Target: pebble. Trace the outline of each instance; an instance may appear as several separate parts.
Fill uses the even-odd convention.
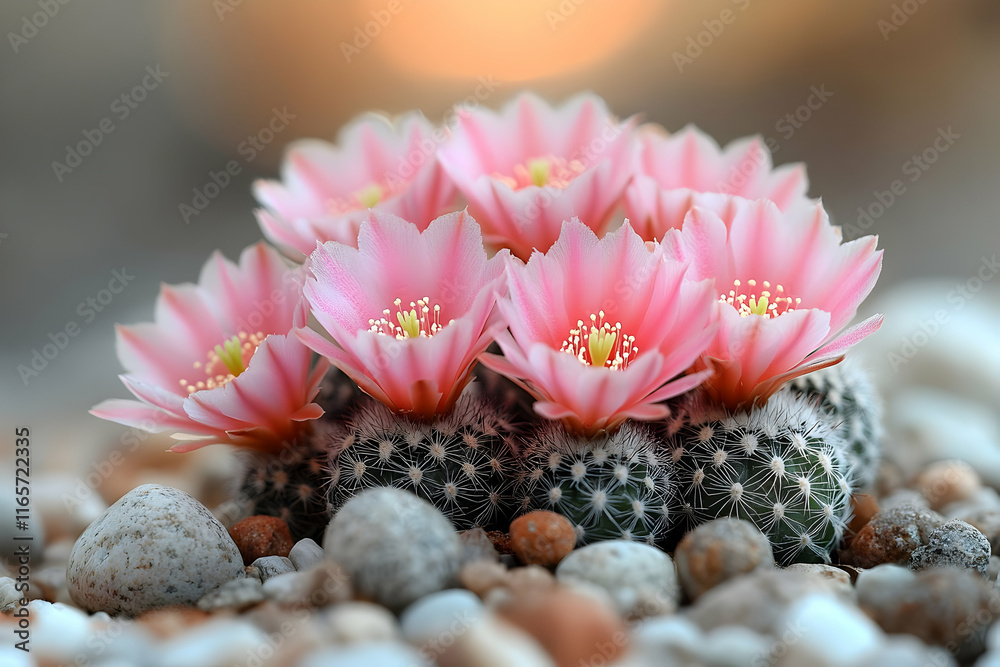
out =
[[[879,503],[881,511],[896,508],[902,506],[914,506],[926,509],[930,509],[929,504],[924,496],[917,490],[906,488],[900,488],[891,493],[880,498]]]
[[[538,565],[529,565],[508,570],[506,581],[507,587],[515,593],[534,591],[547,589],[555,585],[556,580],[551,571]]]
[[[456,642],[437,658],[437,664],[442,667],[557,667],[552,659],[535,639],[520,629],[498,619],[491,614],[487,614],[481,620],[458,638]],[[597,663],[581,663],[587,665]]]
[[[381,487],[363,491],[347,502],[331,520],[324,537],[324,551],[348,572],[357,592],[393,609],[400,609],[423,596],[446,587],[457,577],[462,555],[462,543],[450,522],[436,508],[411,493],[390,487]]]
[[[268,635],[243,619],[215,618],[199,626],[158,646],[156,664],[160,667],[212,667],[229,664],[247,664],[248,658],[274,652]]]
[[[399,638],[400,632],[395,617],[385,607],[372,603],[356,601],[349,601],[332,606],[324,618],[325,625],[329,628],[328,637],[331,642],[343,645],[357,644],[369,642],[382,642],[393,641]]]
[[[139,616],[136,621],[149,631],[152,635],[159,639],[167,639],[189,631],[190,629],[211,619],[210,615],[193,607],[183,606],[157,609],[146,612]]]
[[[236,611],[240,611],[263,601],[265,597],[260,580],[251,578],[240,578],[227,582],[219,587],[203,596],[197,603],[198,609],[207,612],[219,609],[232,609]]]
[[[485,612],[482,602],[474,593],[460,589],[452,589],[430,594],[418,600],[405,609],[400,616],[400,624],[403,637],[412,644],[435,656],[441,655],[458,638],[481,620]]]
[[[329,667],[333,665],[340,667],[430,667],[430,663],[423,658],[414,648],[398,642],[386,642],[384,643],[369,643],[340,648],[324,649],[313,653],[301,661],[297,667]]]
[[[87,615],[75,607],[59,603],[51,603],[40,600],[32,600],[27,606],[30,622],[29,646],[32,656],[41,663],[48,661],[59,664],[68,663],[75,663],[80,656],[90,656],[92,652],[88,642],[90,638],[89,619]],[[14,631],[9,630],[11,638]]]
[[[511,545],[510,536],[504,531],[495,530],[493,531],[487,531],[487,535],[493,544],[496,550],[501,556],[510,555],[514,553]]]
[[[991,555],[990,557],[985,576],[987,580],[996,582],[1000,576],[1000,556]]]
[[[990,509],[988,510],[974,510],[967,513],[960,514],[954,518],[962,519],[972,525],[987,537],[991,545],[991,552],[1000,555],[1000,511]]]
[[[349,576],[336,562],[324,560],[307,570],[287,572],[275,575],[266,580],[263,585],[263,591],[268,598],[279,605],[296,607],[301,606],[319,608],[352,598],[352,590]]]
[[[860,608],[888,633],[911,633],[927,643],[939,645],[953,653],[960,663],[968,662],[983,652],[985,631],[995,614],[990,609],[991,602],[995,606],[991,584],[972,571],[950,567],[929,569],[915,573],[897,566],[884,565],[860,574],[856,584]]]
[[[856,607],[827,594],[814,593],[795,602],[788,610],[784,619],[784,626],[790,630],[794,640],[787,642],[788,661],[794,664],[836,667],[855,664],[878,650],[883,642],[883,633],[877,625]]]
[[[628,633],[621,617],[611,609],[597,602],[589,596],[559,587],[553,587],[546,591],[517,595],[496,610],[501,617],[533,636],[558,666],[589,665],[596,657],[602,659],[604,664],[611,664],[628,650]]]
[[[852,536],[861,530],[880,509],[879,503],[873,496],[866,494],[854,494],[851,499],[852,516],[847,529],[847,535]]]
[[[843,569],[829,565],[821,564],[796,563],[783,568],[787,571],[795,572],[820,577],[826,580],[836,589],[843,594],[846,598],[850,598],[853,594],[853,587],[851,576]]]
[[[485,598],[490,591],[506,584],[508,572],[507,568],[496,561],[488,560],[479,560],[465,564],[459,574],[459,580],[462,586],[471,591],[481,598]]]
[[[137,487],[114,504],[80,536],[71,554],[67,570],[67,579],[70,595],[79,606],[90,611],[106,611],[112,614],[136,615],[148,609],[175,604],[193,605],[206,593],[243,574],[243,561],[238,549],[222,524],[203,506],[187,494],[168,487],[149,484]]]
[[[576,534],[572,523],[562,515],[550,511],[536,510],[515,519],[510,526],[510,537],[512,549],[522,563],[540,565],[544,567],[554,568],[573,550],[576,542]]]
[[[948,504],[967,501],[973,498],[983,485],[977,472],[966,461],[956,460],[948,460],[931,463],[913,480],[912,487],[921,493],[932,510],[939,511]]]
[[[293,564],[296,570],[306,570],[323,560],[325,556],[324,549],[313,540],[309,538],[302,538],[289,550],[288,557]]]
[[[248,565],[261,558],[271,556],[287,557],[295,543],[292,538],[287,523],[282,519],[277,517],[261,515],[255,515],[243,519],[230,528],[230,534],[243,556],[244,564]]]
[[[770,542],[752,523],[738,519],[725,518],[707,522],[698,526],[686,534],[674,552],[674,559],[681,584],[688,597],[693,600],[721,582],[758,569],[774,567],[774,560]]]
[[[940,526],[930,533],[926,544],[914,550],[909,563],[912,570],[923,570],[933,567],[952,566],[974,570],[985,576],[990,560],[991,550],[990,542],[983,534],[970,524],[954,518]]]
[[[615,602],[620,613],[626,616],[643,617],[672,612],[676,607],[680,591],[675,568],[670,556],[655,547],[640,543],[621,540],[610,540],[589,545],[574,551],[562,561],[556,571],[556,578],[560,583],[581,582],[595,585],[607,591]]]
[[[295,566],[289,558],[277,556],[266,556],[256,559],[251,565],[259,574],[262,583],[275,576],[295,571]]]
[[[462,542],[463,553],[462,560],[463,564],[480,560],[499,560],[500,555],[489,536],[484,529],[479,527],[459,532],[459,536]]]
[[[671,615],[650,619],[637,628],[632,636],[633,646],[631,654],[635,662],[625,662],[621,667],[661,665],[680,666],[695,665],[715,666],[773,664],[768,658],[772,640],[742,626],[723,626],[704,634],[696,624],[683,616]]]
[[[945,521],[940,515],[928,509],[912,505],[905,505],[879,511],[858,533],[853,540],[850,548],[853,564],[863,568],[870,568],[883,563],[906,563],[915,549],[927,543],[930,533]]]
[[[686,610],[688,617],[705,631],[728,625],[742,625],[762,635],[780,635],[783,630],[783,616],[788,607],[810,593],[818,592],[831,594],[853,603],[854,592],[846,593],[842,585],[830,579],[800,572],[778,569],[768,570],[764,569],[729,580],[708,591]]]
[[[21,599],[24,594],[16,589],[17,582],[9,577],[2,577],[0,580],[0,612],[6,612],[15,607]]]

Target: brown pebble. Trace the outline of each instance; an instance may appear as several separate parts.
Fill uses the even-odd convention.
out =
[[[552,568],[573,550],[576,542],[576,535],[572,524],[564,516],[548,511],[540,510],[530,512],[514,520],[510,527],[510,541],[515,554],[522,563]]]
[[[964,461],[958,460],[947,460],[932,463],[917,476],[912,483],[912,487],[923,495],[931,509],[938,511],[950,503],[970,500],[982,486],[980,477],[974,468]]]
[[[558,667],[574,667],[593,664],[611,664],[626,653],[628,646],[628,635],[623,620],[609,608],[590,597],[556,585],[545,591],[535,591],[516,596],[497,610],[501,617],[532,635],[544,647]]]
[[[485,598],[492,589],[507,585],[507,567],[495,561],[486,559],[481,559],[469,563],[463,566],[459,573],[459,581],[461,585],[481,598]]]
[[[514,553],[511,544],[510,536],[506,532],[498,530],[493,531],[487,531],[487,535],[500,555],[513,555]]]
[[[931,510],[912,505],[902,505],[877,512],[854,538],[851,544],[850,555],[854,565],[865,568],[871,568],[883,563],[904,564],[908,561],[913,551],[926,543],[932,531],[944,523],[943,517]]]
[[[201,624],[211,618],[211,614],[204,612],[193,607],[178,606],[180,607],[166,607],[144,612],[136,618],[137,622],[142,624],[156,637],[162,641],[188,632],[192,626]]]
[[[285,521],[276,517],[258,515],[246,518],[234,525],[229,531],[241,554],[245,565],[249,565],[259,558],[270,556],[276,556],[287,557],[291,549],[294,545],[289,528]]]
[[[848,525],[847,534],[848,538],[858,533],[871,519],[879,510],[879,505],[877,500],[873,496],[866,494],[853,494],[851,500],[853,517]]]

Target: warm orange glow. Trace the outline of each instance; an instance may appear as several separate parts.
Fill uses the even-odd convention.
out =
[[[530,0],[437,0],[431,4],[410,0],[397,0],[398,6],[388,0],[364,0],[359,3],[358,23],[362,25],[379,17],[385,19],[390,5],[399,10],[379,31],[383,37],[373,40],[371,48],[401,69],[418,75],[447,78],[473,78],[491,75],[502,81],[519,81],[570,72],[602,60],[630,42],[658,15],[667,3],[660,0],[616,0],[612,2],[593,0],[553,0],[549,2]]]

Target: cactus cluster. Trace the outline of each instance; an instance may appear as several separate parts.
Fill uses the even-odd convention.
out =
[[[869,376],[860,366],[848,360],[828,368],[801,376],[789,384],[792,389],[817,402],[844,441],[843,455],[851,472],[854,485],[859,491],[869,491],[875,484],[881,456],[880,446],[883,433],[881,401]]]
[[[518,492],[522,512],[540,509],[556,512],[568,518],[575,528],[579,545],[610,539],[624,539],[655,543],[665,536],[673,520],[674,488],[669,460],[664,460],[659,441],[649,427],[635,422],[626,422],[619,430],[587,439],[570,434],[557,422],[540,426],[524,448]]]
[[[666,425],[665,434],[676,469],[676,483],[680,497],[680,513],[687,528],[721,517],[741,518],[753,523],[770,539],[776,560],[785,565],[795,562],[829,562],[831,552],[838,546],[850,517],[852,486],[843,456],[844,442],[823,413],[809,400],[786,387],[771,397],[765,405],[732,414],[709,404],[701,392],[692,393]]]
[[[331,454],[330,502],[336,509],[363,489],[379,486],[391,486],[410,491],[430,502],[447,516],[459,530],[476,527],[505,529],[514,508],[513,485],[517,462],[512,441],[514,426],[507,420],[506,412],[470,385],[450,411],[427,422],[394,413],[378,401],[367,398],[359,399],[346,420],[346,432]]]

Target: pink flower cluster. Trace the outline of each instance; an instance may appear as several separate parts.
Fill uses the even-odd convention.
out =
[[[237,266],[216,254],[206,265],[197,285],[163,286],[152,323],[118,327],[118,354],[128,372],[121,378],[138,401],[113,399],[94,408],[95,415],[147,430],[175,432],[180,451],[219,441],[265,449],[280,447],[323,411],[313,400],[330,362],[352,378],[362,390],[399,412],[427,418],[450,410],[470,379],[477,360],[514,381],[536,398],[535,412],[586,435],[615,427],[627,419],[656,420],[669,414],[664,401],[700,385],[732,409],[764,401],[790,378],[838,362],[848,348],[879,327],[880,316],[849,326],[880,273],[882,255],[873,236],[844,243],[819,202],[808,199],[805,171],[798,165],[774,169],[762,141],[750,138],[723,149],[694,127],[675,134],[613,117],[600,97],[583,94],[557,107],[524,93],[498,111],[458,109],[454,128],[435,128],[417,112],[394,120],[366,115],[344,129],[336,145],[310,139],[288,147],[281,180],[255,183],[261,229],[295,264],[261,243],[245,250]],[[502,355],[484,352],[495,340]],[[310,313],[320,329],[305,326]]]

